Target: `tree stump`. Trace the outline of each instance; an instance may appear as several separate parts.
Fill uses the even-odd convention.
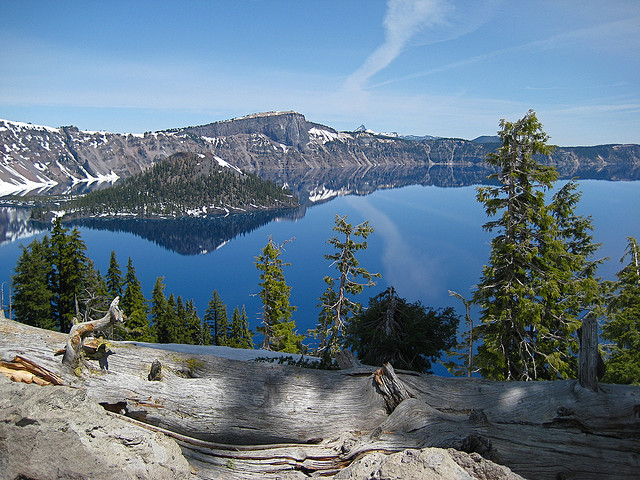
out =
[[[119,307],[119,297],[115,297],[106,315],[99,319],[73,325],[68,335],[66,347],[63,358],[62,363],[72,368],[77,366],[85,337],[97,331],[100,331],[114,324],[123,322],[123,314]]]
[[[579,331],[580,348],[579,353],[579,381],[581,386],[596,391],[598,390],[598,365],[599,361],[598,344],[598,331],[596,318],[588,317],[583,320],[582,325]]]

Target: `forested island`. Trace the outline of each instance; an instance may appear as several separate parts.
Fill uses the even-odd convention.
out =
[[[63,213],[65,219],[105,217],[172,218],[192,216],[218,215],[227,213],[295,207],[299,202],[290,191],[250,173],[245,173],[212,155],[184,153],[177,153],[154,165],[144,172],[127,178],[112,186],[96,190],[85,195],[63,200],[57,209]],[[45,206],[35,208],[32,214],[34,219],[44,219],[54,207],[45,201]]]

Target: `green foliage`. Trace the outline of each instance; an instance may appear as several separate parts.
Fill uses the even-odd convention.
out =
[[[220,167],[215,157],[186,153],[178,153],[156,164],[147,171],[123,180],[114,186],[94,191],[67,203],[65,207],[71,216],[95,216],[102,215],[113,216],[125,214],[140,216],[161,216],[178,217],[193,214],[218,214],[226,212],[229,207],[243,209],[291,207],[297,205],[297,199],[288,191],[253,174],[242,174],[230,168]]]
[[[77,309],[82,305],[86,308],[84,316],[90,313],[90,308],[101,308],[104,304],[104,281],[94,269],[92,263],[86,256],[86,247],[77,228],[71,231],[63,226],[59,219],[55,219],[50,240],[46,235],[41,242],[35,241],[23,250],[16,269],[16,274],[12,279],[16,317],[18,321],[39,325],[48,328],[55,328],[63,332],[68,332]]]
[[[53,318],[51,303],[54,295],[49,287],[48,274],[50,267],[48,260],[47,245],[36,238],[28,247],[21,246],[22,251],[15,268],[15,274],[12,278],[13,300],[13,313],[17,321],[42,328],[54,329],[56,324]]]
[[[365,268],[361,267],[356,257],[356,252],[367,248],[366,239],[374,230],[367,221],[355,226],[346,221],[346,216],[342,217],[336,215],[333,230],[341,234],[328,240],[329,244],[334,247],[335,253],[323,255],[339,273],[337,279],[328,276],[324,278],[327,288],[320,298],[319,306],[321,310],[317,327],[309,332],[321,340],[317,351],[328,362],[342,348],[344,341],[343,335],[346,327],[353,316],[359,314],[362,306],[350,297],[362,292],[365,286],[369,287],[375,285],[373,278],[381,276],[377,274],[371,274]],[[358,277],[362,278],[366,282],[358,283]],[[357,242],[357,237],[363,238],[361,242]]]
[[[229,328],[227,309],[226,305],[222,301],[216,289],[214,290],[206,311],[204,317],[204,322],[207,326],[209,330],[211,339],[213,340],[213,345],[223,346],[228,344]]]
[[[575,353],[577,346],[575,333],[580,324],[579,313],[591,310],[598,301],[599,293],[598,281],[593,277],[598,261],[589,261],[588,257],[598,248],[590,237],[591,219],[574,215],[573,210],[579,199],[572,181],[558,192],[549,206],[545,205],[545,193],[557,178],[556,170],[535,161],[534,155],[547,155],[551,149],[545,144],[548,138],[532,110],[525,117],[515,123],[500,121],[502,147],[488,156],[487,163],[499,170],[489,178],[499,181],[499,186],[478,187],[477,199],[485,206],[486,215],[499,217],[486,223],[484,229],[499,232],[492,241],[489,263],[483,269],[483,275],[474,293],[473,301],[481,307],[481,325],[475,330],[483,341],[474,360],[484,377],[503,380],[524,380],[570,378],[576,375]]]
[[[254,348],[253,343],[253,334],[249,327],[248,320],[244,304],[241,313],[237,307],[235,308],[232,317],[232,319],[228,346],[235,348],[252,349]]]
[[[75,228],[69,232],[59,219],[54,220],[48,253],[51,266],[49,281],[50,287],[54,294],[53,305],[54,318],[61,332],[68,332],[72,324],[72,319],[75,312],[76,299],[80,298],[84,289],[84,282],[87,272],[86,246],[80,237],[79,231]]]
[[[452,347],[456,341],[456,331],[459,319],[451,308],[436,311],[422,306],[420,302],[410,303],[396,295],[395,288],[391,287],[382,293],[370,299],[367,308],[354,317],[346,329],[345,345],[353,349],[362,362],[371,365],[382,365],[389,362],[395,367],[429,373],[431,365],[444,351]]]
[[[608,355],[605,362],[606,370],[604,382],[640,385],[640,248],[635,238],[629,236],[627,248],[620,262],[622,263],[628,258],[628,263],[617,274],[617,281],[611,285],[614,295],[610,296],[608,303],[609,320],[603,325],[602,337],[614,343],[608,346]]]
[[[295,306],[290,305],[289,300],[291,287],[287,285],[284,276],[283,267],[289,265],[280,258],[285,244],[277,245],[270,236],[267,244],[256,259],[255,264],[260,273],[259,277],[261,281],[259,285],[261,289],[259,295],[263,303],[262,319],[262,326],[257,328],[264,336],[262,347],[267,350],[281,351],[291,353],[301,353],[303,336],[295,333],[295,322],[291,319],[292,313],[296,310]]]
[[[122,299],[121,304],[125,318],[125,326],[127,330],[127,339],[132,340],[152,342],[156,340],[154,333],[149,323],[148,316],[148,306],[142,291],[141,285],[136,275],[131,257],[128,258],[127,269],[125,277],[125,287]]]
[[[106,282],[108,290],[109,296],[112,298],[118,297],[122,297],[124,282],[122,278],[122,273],[117,260],[115,251],[112,250],[111,252],[109,265],[106,276]]]

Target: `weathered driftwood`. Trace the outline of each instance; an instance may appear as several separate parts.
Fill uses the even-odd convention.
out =
[[[123,319],[123,315],[119,307],[119,297],[116,297],[112,302],[106,315],[100,319],[74,324],[69,333],[62,362],[66,365],[75,368],[77,365],[80,353],[82,350],[84,339],[95,332],[101,331],[117,323],[122,323]],[[104,369],[106,362],[99,365]],[[107,352],[101,358],[106,358]]]
[[[280,365],[236,361],[204,355],[190,355],[113,342],[117,354],[112,358],[110,372],[76,378],[62,370],[52,357],[56,342],[64,341],[64,336],[7,321],[0,323],[0,355],[4,358],[22,355],[53,370],[86,390],[88,395],[121,417],[170,434],[182,447],[184,453],[201,478],[239,479],[248,478],[302,478],[333,473],[369,451],[391,452],[433,446],[478,452],[529,479],[557,479],[634,478],[640,468],[640,387],[601,385],[598,392],[580,386],[578,381],[534,382],[502,382],[393,373],[393,368],[360,367],[345,371],[320,371]],[[153,357],[162,363],[162,380],[151,382],[147,379]],[[397,404],[389,415],[389,397]],[[388,394],[380,386],[389,383]]]
[[[578,333],[580,342],[579,359],[579,384],[585,388],[589,388],[595,391],[598,389],[598,370],[600,357],[598,350],[598,331],[596,319],[588,315],[583,321]]]

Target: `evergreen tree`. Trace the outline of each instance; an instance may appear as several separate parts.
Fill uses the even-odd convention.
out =
[[[530,110],[526,116],[514,123],[502,121],[500,135],[502,146],[488,157],[487,162],[499,171],[488,178],[498,180],[499,186],[479,187],[477,197],[491,218],[501,212],[499,219],[488,221],[483,227],[489,231],[498,230],[499,234],[492,240],[489,264],[483,268],[483,275],[474,293],[473,302],[481,306],[481,325],[475,330],[483,341],[474,360],[484,377],[503,380],[527,380],[575,377],[575,333],[580,324],[578,314],[598,301],[598,283],[593,277],[598,263],[587,258],[596,248],[588,232],[591,227],[590,219],[574,215],[573,210],[579,198],[572,183],[557,193],[549,207],[545,203],[545,193],[558,177],[554,168],[541,165],[533,156],[549,154],[548,138],[534,112]]]
[[[229,324],[226,305],[222,301],[216,289],[214,290],[206,311],[204,317],[204,322],[207,326],[209,330],[211,339],[213,340],[213,345],[218,345],[222,346],[227,345]]]
[[[193,299],[186,302],[185,311],[186,318],[185,323],[188,334],[188,339],[187,343],[198,345],[211,345],[211,338],[208,329],[198,315]]]
[[[608,356],[605,363],[606,367],[605,382],[640,385],[640,246],[635,238],[629,236],[627,249],[620,262],[623,263],[628,257],[629,261],[617,274],[617,280],[612,286],[615,294],[610,297],[608,304],[609,320],[604,324],[602,337],[614,343],[608,346]]]
[[[65,333],[69,331],[75,311],[76,301],[81,294],[86,276],[86,246],[80,237],[80,232],[74,228],[71,232],[63,226],[60,220],[56,219],[53,224],[49,252],[52,268],[50,272],[50,287],[54,294],[53,311],[55,319],[60,331]]]
[[[302,348],[303,335],[298,335],[295,331],[295,322],[291,319],[292,313],[296,310],[295,306],[290,305],[289,300],[291,287],[287,285],[284,276],[283,267],[289,265],[280,258],[285,244],[277,245],[270,236],[267,244],[256,259],[255,266],[260,271],[261,289],[259,294],[263,304],[262,326],[257,329],[265,336],[262,347],[267,350],[281,351],[291,353],[299,353]]]
[[[248,320],[244,305],[243,305],[241,314],[237,306],[235,308],[232,317],[231,328],[230,333],[229,346],[235,348],[254,349],[252,337],[254,336],[249,328]]]
[[[123,292],[123,288],[124,282],[122,278],[122,273],[116,258],[116,253],[112,250],[111,252],[109,265],[106,276],[106,282],[108,290],[109,295],[112,300],[117,296],[122,298]]]
[[[177,299],[172,292],[167,299],[167,307],[164,319],[164,330],[166,335],[164,343],[183,343],[183,331],[179,316]],[[184,306],[182,304],[182,310],[184,310]],[[181,298],[179,303],[182,303]]]
[[[151,317],[153,321],[158,343],[170,343],[174,341],[175,333],[173,322],[174,309],[175,304],[170,306],[164,292],[165,286],[163,282],[163,277],[158,277],[155,284],[152,292],[151,307]]]
[[[151,342],[155,341],[155,337],[149,324],[148,315],[148,306],[139,281],[136,275],[131,257],[128,258],[127,269],[125,277],[125,287],[121,305],[125,318],[125,327],[127,331],[127,338],[131,340],[146,341]]]
[[[13,298],[13,312],[17,321],[42,328],[49,329],[55,329],[56,325],[53,315],[51,303],[54,295],[49,286],[48,277],[49,267],[47,246],[36,239],[26,248],[22,246],[22,252],[17,262],[12,280]]]
[[[410,303],[398,296],[394,288],[390,287],[382,293],[370,299],[368,307],[353,318],[346,328],[345,345],[352,348],[363,362],[370,365],[382,365],[389,362],[395,367],[429,373],[432,362],[456,343],[456,331],[459,320],[452,308],[437,311],[425,308],[420,302]]]
[[[346,218],[336,215],[334,229],[342,236],[332,238],[327,242],[335,248],[336,253],[324,255],[338,271],[338,279],[327,276],[323,279],[328,286],[320,298],[321,311],[317,328],[311,331],[316,338],[320,338],[320,345],[317,351],[328,361],[342,348],[344,331],[352,317],[360,313],[362,306],[349,297],[361,293],[365,286],[371,286],[375,285],[373,278],[381,275],[369,273],[365,268],[361,267],[356,257],[356,252],[367,248],[366,238],[374,231],[367,221],[355,226],[347,223]],[[358,277],[362,277],[365,283],[358,283]],[[357,237],[361,237],[363,241],[356,241]]]
[[[574,210],[581,196],[574,181],[570,181],[555,193],[547,210],[551,217],[551,223],[541,229],[540,242],[537,261],[537,268],[539,272],[539,300],[542,306],[540,323],[537,327],[538,361],[537,370],[539,379],[578,378],[577,356],[579,349],[577,332],[585,315],[600,315],[602,298],[600,280],[595,277],[598,265],[603,261],[599,259],[595,260],[591,258],[600,245],[593,242],[591,218],[575,214]]]

